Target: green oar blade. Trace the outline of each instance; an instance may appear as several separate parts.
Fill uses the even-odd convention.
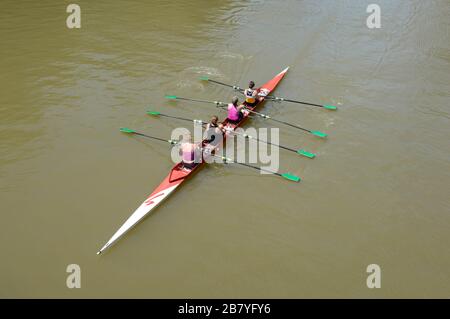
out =
[[[313,153],[311,153],[302,149],[301,149],[297,151],[298,154],[309,158],[314,158],[316,155]]]
[[[200,80],[205,81],[209,81],[209,78],[205,76],[203,76],[199,78]]]
[[[324,108],[330,110],[335,110],[338,108],[336,106],[330,105],[323,105]]]
[[[147,111],[147,114],[151,115],[156,116],[160,115],[162,113],[155,111]]]
[[[324,138],[328,136],[327,134],[319,131],[311,131],[310,133],[314,135],[319,137]]]
[[[137,133],[133,130],[128,128],[120,128],[120,131],[126,133]]]
[[[177,99],[178,97],[174,95],[165,95],[165,98],[170,99]]]
[[[287,173],[284,173],[280,175],[282,177],[288,180],[296,182],[300,182],[301,180],[301,178],[297,176]]]

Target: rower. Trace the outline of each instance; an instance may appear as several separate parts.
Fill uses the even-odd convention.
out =
[[[187,134],[185,135],[184,135],[182,140],[180,144],[180,154],[182,157],[182,161],[183,167],[189,169],[193,169],[196,165],[198,163],[195,163],[196,152],[199,148],[198,144],[193,143],[192,140],[191,134]]]
[[[227,121],[230,123],[234,124],[238,124],[242,119],[244,115],[242,110],[246,107],[242,104],[238,106],[238,96],[237,98],[236,96],[232,98],[232,102],[228,105],[228,112]]]
[[[209,123],[207,124],[205,132],[206,136],[202,143],[203,147],[203,154],[204,158],[209,156],[220,146],[223,141],[224,128],[223,124],[218,122],[218,118],[215,114],[211,119]]]
[[[246,104],[249,106],[255,106],[259,101],[258,90],[256,89],[254,89],[255,83],[252,81],[249,82],[249,86],[248,88],[244,90],[245,100]]]
[[[206,132],[207,136],[206,139],[206,143],[211,143],[216,140],[216,137],[221,135],[222,133],[223,135],[223,124],[218,122],[218,116],[214,114],[209,122],[206,127]],[[216,144],[218,143],[213,143]]]

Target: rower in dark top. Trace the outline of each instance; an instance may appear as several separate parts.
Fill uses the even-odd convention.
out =
[[[207,143],[210,143],[216,140],[216,137],[222,134],[223,134],[223,124],[218,122],[218,116],[214,115],[209,122],[206,127],[206,131],[207,137],[206,136]]]
[[[206,136],[203,142],[204,152],[204,156],[212,153],[223,141],[224,128],[223,124],[218,122],[218,118],[215,114],[211,119],[209,123],[207,124],[205,132]]]

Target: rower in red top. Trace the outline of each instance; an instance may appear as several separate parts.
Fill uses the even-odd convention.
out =
[[[237,124],[241,121],[244,116],[244,110],[242,110],[246,107],[242,104],[238,106],[238,96],[237,98],[236,96],[232,98],[232,102],[228,105],[228,114],[227,118],[228,122],[233,124]]]
[[[193,169],[198,163],[195,162],[196,154],[199,149],[200,149],[199,145],[192,142],[192,139],[191,134],[188,134],[184,135],[182,140],[180,144],[180,154],[182,158],[183,167],[189,169]]]
[[[249,82],[249,86],[248,88],[244,90],[245,100],[246,104],[249,106],[255,106],[259,101],[259,97],[258,93],[259,93],[257,89],[254,89],[255,83],[252,81]]]

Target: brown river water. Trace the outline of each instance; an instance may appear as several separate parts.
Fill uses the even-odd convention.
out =
[[[450,5],[448,0],[377,1],[381,8],[381,29],[368,29],[366,7],[374,1],[274,1],[205,1],[76,1],[81,8],[81,29],[68,29],[65,1],[1,1],[0,98],[0,297],[84,298],[103,297],[146,298],[241,298],[311,298],[450,297]],[[185,124],[174,119],[152,119],[144,113],[149,109],[183,117],[207,119],[217,113],[222,119],[226,114],[210,105],[185,102],[172,103],[163,97],[166,93],[209,100],[228,100],[235,94],[231,89],[198,81],[201,75],[243,86],[251,79],[261,84],[289,65],[290,70],[275,92],[278,96],[339,106],[336,112],[296,104],[267,102],[260,110],[276,118],[329,133],[324,141],[291,128],[255,117],[245,127],[280,127],[280,141],[287,146],[304,147],[318,155],[313,161],[280,150],[280,169],[303,177],[299,185],[240,166],[209,165],[196,175],[104,255],[96,256],[97,251],[168,173],[172,165],[168,144],[125,135],[117,130],[124,125],[148,134],[168,138],[173,129]],[[78,264],[81,269],[81,289],[69,289],[66,285],[68,264]],[[366,267],[375,263],[381,268],[381,289],[368,289]]]

